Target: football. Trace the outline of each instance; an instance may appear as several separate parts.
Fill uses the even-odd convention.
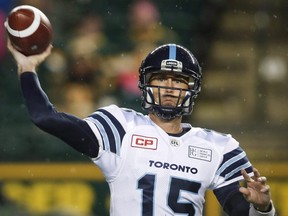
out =
[[[27,56],[38,54],[44,51],[48,47],[52,40],[52,27],[50,22],[46,15],[41,11],[35,7],[28,5],[22,5],[14,8],[9,14],[4,24],[9,38],[13,47],[23,54]]]

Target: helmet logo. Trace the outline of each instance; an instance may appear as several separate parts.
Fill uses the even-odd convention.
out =
[[[164,71],[182,72],[183,67],[182,62],[176,60],[170,59],[165,59],[167,60],[162,60],[161,65],[161,70]]]

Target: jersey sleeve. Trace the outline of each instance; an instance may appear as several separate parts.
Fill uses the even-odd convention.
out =
[[[111,152],[115,154],[119,154],[120,149],[122,140],[125,133],[125,129],[124,128],[125,122],[123,114],[121,113],[121,109],[114,105],[110,105],[112,106],[102,108],[98,110],[86,118],[85,120],[88,124],[98,139],[101,146],[102,151]],[[99,152],[99,156],[101,156],[101,152]]]
[[[213,189],[215,189],[220,188],[239,181],[243,179],[243,177],[241,173],[241,169],[245,169],[249,176],[253,175],[253,169],[252,165],[248,159],[246,154],[244,150],[240,147],[238,142],[233,138],[230,136],[225,148],[223,150],[223,155],[222,160],[215,174],[214,180],[213,183]]]
[[[100,168],[108,181],[116,175],[117,168],[121,159],[120,154],[121,146],[123,138],[126,132],[127,123],[122,109],[115,105],[109,105],[111,106],[104,107],[98,110],[86,118],[85,120],[88,124],[99,142],[99,152],[98,157],[92,159],[95,164]]]

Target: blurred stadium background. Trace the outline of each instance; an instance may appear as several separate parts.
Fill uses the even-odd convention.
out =
[[[288,67],[287,63],[288,53],[288,0],[249,0],[245,1],[207,0],[181,0],[169,1],[153,0],[149,1],[123,0],[119,1],[103,0],[94,1],[90,0],[0,0],[0,23],[3,23],[10,10],[17,5],[26,4],[36,6],[48,16],[54,28],[53,53],[41,67],[39,75],[43,87],[58,110],[68,111],[83,118],[100,106],[111,103],[133,108],[140,111],[139,92],[137,88],[138,67],[142,58],[153,48],[163,43],[176,42],[185,46],[193,52],[202,66],[204,75],[202,92],[196,102],[192,116],[186,119],[194,125],[214,129],[221,132],[232,134],[246,151],[253,164],[268,178],[272,188],[273,199],[278,210],[279,216],[288,216],[288,172],[288,134],[288,90]],[[0,198],[0,215],[47,216],[79,216],[108,216],[109,190],[99,170],[85,157],[79,154],[55,138],[40,131],[29,121],[22,99],[15,65],[6,49],[6,39],[4,26],[0,25]],[[220,209],[212,194],[208,192],[205,212],[205,216],[216,216],[225,215]]]

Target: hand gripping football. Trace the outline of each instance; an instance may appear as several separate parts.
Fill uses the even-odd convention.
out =
[[[14,48],[20,52],[27,56],[38,54],[43,52],[48,47],[52,40],[52,27],[50,22],[46,15],[38,9],[32,6],[26,5],[22,5],[17,7],[16,7],[11,11],[6,20],[4,24],[9,38]]]

